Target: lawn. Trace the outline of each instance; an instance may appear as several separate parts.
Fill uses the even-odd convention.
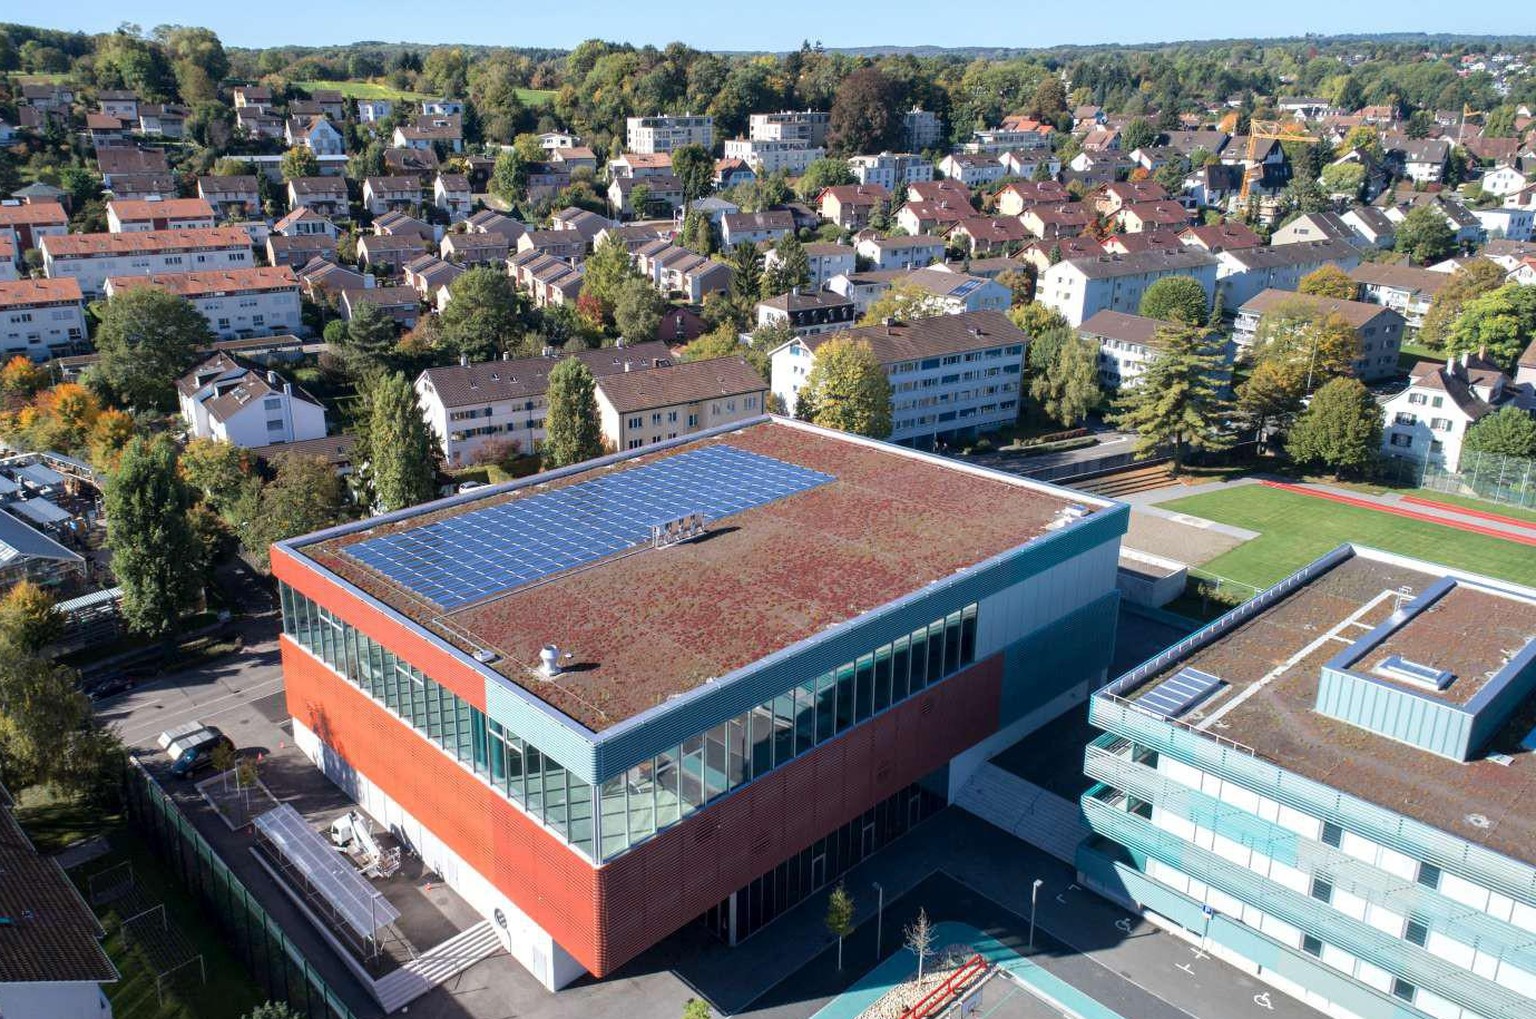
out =
[[[1258,587],[1269,586],[1344,542],[1352,542],[1526,584],[1536,584],[1536,560],[1529,548],[1494,538],[1256,485],[1247,485],[1159,504],[1163,508],[1260,532],[1260,536],[1203,565],[1205,571]]]
[[[330,80],[293,81],[295,86],[306,91],[323,90],[339,90],[346,98],[361,99],[383,99],[397,102],[434,98],[427,94],[396,89],[388,85],[365,82]]]
[[[514,90],[521,101],[527,106],[540,106],[552,103],[557,91],[555,90],[524,88],[518,88]]]

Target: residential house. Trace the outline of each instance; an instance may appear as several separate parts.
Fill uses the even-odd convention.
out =
[[[109,301],[118,295],[140,287],[154,287],[185,299],[206,319],[211,333],[224,340],[273,335],[298,334],[306,331],[300,313],[300,283],[288,266],[163,273],[108,278],[104,290]]]
[[[349,212],[348,188],[345,178],[326,176],[313,177],[300,177],[289,180],[287,185],[289,209],[305,208],[330,218],[345,218]]]
[[[166,230],[144,232],[75,234],[45,236],[41,243],[45,275],[51,279],[73,277],[87,296],[99,296],[104,292],[107,279],[118,276],[250,267],[253,263],[249,234],[239,228],[218,227],[202,229]]]
[[[87,332],[82,291],[77,281],[71,278],[0,280],[0,348],[6,358],[22,355],[40,363],[59,356],[80,352],[87,347]]]
[[[943,123],[940,117],[935,113],[915,107],[902,115],[904,148],[912,152],[922,152],[937,147],[942,140],[943,132]]]
[[[135,200],[113,200],[107,202],[107,220],[109,232],[122,233],[158,230],[207,228],[215,225],[214,209],[203,198]]]
[[[1098,190],[1093,199],[1094,210],[1107,219],[1117,218],[1125,207],[1138,204],[1164,202],[1170,199],[1168,192],[1161,184],[1152,180],[1137,181],[1119,181],[1107,184]]]
[[[325,116],[297,117],[290,116],[285,125],[285,141],[291,147],[303,147],[318,155],[345,155],[345,141],[340,133]]]
[[[456,153],[463,151],[463,138],[462,117],[458,115],[442,115],[424,114],[411,123],[398,125],[391,136],[392,147],[416,149],[435,149],[439,147]]]
[[[856,184],[829,187],[823,190],[817,198],[818,210],[822,218],[847,230],[858,231],[867,227],[874,212],[882,205],[890,201],[892,192],[881,184]]]
[[[310,99],[318,108],[321,114],[337,122],[343,121],[346,117],[346,101],[341,91],[332,89],[311,90]]]
[[[1517,240],[1531,240],[1533,235],[1533,220],[1536,220],[1536,207],[1507,206],[1485,209],[1473,208],[1469,210],[1477,220],[1485,236]]]
[[[440,174],[434,179],[434,205],[448,215],[451,222],[458,222],[468,217],[473,206],[473,198],[468,178],[461,174]]]
[[[386,99],[360,99],[356,100],[358,119],[361,123],[376,123],[389,119],[393,112],[393,101]]]
[[[977,129],[963,146],[966,153],[995,155],[1009,151],[1049,149],[1055,132],[1054,126],[1029,117],[1015,115],[1004,118],[1000,127]]]
[[[1128,233],[1138,233],[1152,231],[1178,231],[1189,225],[1190,216],[1189,211],[1177,201],[1165,200],[1126,205],[1120,209],[1117,217],[1120,229]]]
[[[1217,286],[1226,309],[1236,309],[1264,290],[1295,291],[1303,277],[1326,265],[1333,265],[1346,273],[1360,263],[1359,250],[1345,240],[1324,240],[1272,246],[1223,251],[1216,254],[1219,263]]]
[[[1523,190],[1536,181],[1536,172],[1527,171],[1505,163],[1485,171],[1479,182],[1482,192],[1486,195],[1493,195],[1503,197]]]
[[[412,287],[405,285],[394,285],[347,289],[340,292],[339,310],[344,320],[350,321],[363,303],[370,304],[390,315],[401,329],[407,330],[414,327],[421,313],[419,296]]]
[[[979,187],[996,182],[1005,175],[1004,167],[993,154],[981,154],[953,153],[944,157],[938,164],[938,169],[947,178],[958,182],[969,188]]]
[[[1219,256],[1197,249],[1186,247],[1176,251],[1151,251],[1126,255],[1103,255],[1061,261],[1043,272],[1037,285],[1036,300],[1058,311],[1075,327],[1100,310],[1107,309],[1138,314],[1142,296],[1152,283],[1169,276],[1188,276],[1200,283],[1208,298],[1214,297]]]
[[[680,298],[690,303],[701,303],[707,295],[729,293],[734,274],[730,266],[663,240],[656,240],[635,249],[632,260],[637,269],[652,282],[663,296]]]
[[[421,203],[422,189],[420,180],[413,176],[366,177],[362,187],[362,204],[372,214],[377,216],[389,211],[407,211]]]
[[[1510,405],[1527,407],[1519,387],[1493,363],[1481,357],[1464,353],[1443,364],[1421,360],[1410,372],[1407,388],[1383,401],[1384,426],[1381,449],[1387,457],[1432,463],[1454,472],[1461,468],[1462,449],[1468,430],[1489,413]]]
[[[958,242],[968,250],[971,257],[977,258],[1000,254],[1009,254],[1022,249],[1031,237],[1031,233],[1019,219],[1010,217],[985,217],[975,216],[963,220],[954,226],[948,236],[951,242]]]
[[[1337,212],[1325,211],[1303,214],[1276,229],[1271,236],[1271,244],[1278,245],[1319,241],[1355,241],[1356,233]]]
[[[1060,205],[1072,202],[1072,196],[1060,183],[1052,181],[1014,181],[1004,185],[993,197],[997,211],[1003,215],[1017,217],[1029,208],[1038,205]]]
[[[822,289],[837,275],[856,271],[857,253],[854,246],[832,242],[809,242],[802,245],[808,261],[811,289]],[[766,253],[764,259],[765,268],[770,268],[778,264],[779,256],[776,248],[771,248]]]
[[[947,198],[934,201],[909,201],[897,211],[896,220],[898,226],[912,236],[935,233],[943,235],[964,219],[972,218],[978,213],[969,201]]]
[[[115,146],[99,150],[96,154],[99,169],[103,177],[105,187],[117,193],[115,183],[118,177],[125,174],[169,174],[169,168],[164,149],[126,146]]]
[[[267,263],[276,266],[286,266],[296,270],[309,264],[317,258],[335,262],[337,255],[337,240],[335,236],[324,234],[304,234],[286,235],[274,232],[267,237],[266,245]]]
[[[728,249],[744,242],[756,245],[775,242],[779,239],[794,232],[793,217],[786,211],[774,212],[738,213],[722,215],[720,228],[722,244]]]
[[[799,140],[764,140],[739,138],[726,140],[723,147],[725,159],[740,159],[752,168],[757,175],[764,176],[779,172],[794,176],[802,175],[812,162],[825,157],[826,150]]]
[[[408,262],[431,250],[430,242],[423,240],[417,233],[366,235],[359,237],[356,243],[356,253],[359,266],[373,272],[382,271],[392,276]]]
[[[547,162],[531,162],[525,165],[526,184],[525,189],[530,201],[541,201],[554,198],[571,184],[571,168],[563,163],[549,161]]]
[[[1052,266],[1062,261],[1078,258],[1096,257],[1106,253],[1103,245],[1090,235],[1081,235],[1073,237],[1063,237],[1037,241],[1026,248],[1019,256],[1020,261],[1032,266],[1038,274],[1044,273]]]
[[[338,305],[343,294],[347,291],[374,288],[375,277],[335,263],[333,254],[331,258],[317,256],[301,266],[295,268],[295,273],[307,298],[313,302],[323,305]]]
[[[899,322],[880,323],[847,330],[842,335],[868,344],[885,371],[891,387],[892,442],[923,448],[940,446],[1011,424],[1018,418],[1023,357],[1029,338],[1000,311],[982,311]],[[797,337],[771,352],[771,390],[791,414],[822,345],[836,333]]]
[[[760,416],[764,412],[768,387],[761,374],[741,357],[724,357],[687,362],[678,362],[643,370],[607,374],[596,380],[595,395],[601,432],[607,445],[616,450],[630,450]]]
[[[442,116],[462,116],[464,109],[464,104],[462,100],[449,98],[434,98],[421,101],[421,111],[423,115]]]
[[[916,236],[870,237],[859,240],[856,249],[857,254],[870,262],[876,270],[909,270],[927,267],[943,259],[946,249],[945,241],[941,238],[929,235]]]
[[[416,178],[421,187],[426,188],[440,171],[440,161],[435,151],[431,148],[412,148],[390,146],[383,151],[386,175],[395,177],[412,176]]]
[[[1171,163],[1183,164],[1184,156],[1177,150],[1169,146],[1151,145],[1136,148],[1127,156],[1135,166],[1150,173],[1154,172]]]
[[[547,350],[545,356],[458,364],[427,369],[417,377],[414,384],[425,421],[449,466],[472,464],[487,446],[508,444],[526,453],[534,453],[545,438],[544,423],[548,409],[546,396],[549,372],[570,356],[584,363],[598,381],[615,374],[646,371],[673,363],[668,346],[655,341],[633,344],[620,341],[620,346],[569,352]]]
[[[234,106],[236,110],[247,109],[258,110],[262,112],[270,112],[275,104],[271,90],[264,86],[242,85],[233,87],[231,91]]]
[[[578,265],[531,248],[519,252],[508,259],[508,272],[518,287],[529,295],[535,306],[541,308],[554,306],[573,305],[579,296],[583,282],[582,268]]]
[[[1421,326],[1424,317],[1437,294],[1450,280],[1449,275],[1407,265],[1371,262],[1363,262],[1348,272],[1350,276],[1359,286],[1358,300],[1391,309],[1402,315],[1408,328],[1416,332]]]
[[[247,139],[281,141],[285,140],[287,132],[287,120],[274,114],[251,108],[244,108],[236,111],[236,132]]]
[[[743,159],[723,159],[716,160],[715,171],[713,181],[717,188],[723,190],[743,184],[753,183],[756,179],[756,174]]]
[[[373,233],[380,235],[400,235],[415,236],[430,245],[436,244],[438,229],[401,211],[388,211],[374,218],[372,225]]]
[[[861,155],[850,157],[849,166],[859,185],[877,185],[893,193],[911,183],[927,182],[933,180],[934,170],[933,163],[919,155],[908,153],[893,153],[887,151],[874,155]]]
[[[1396,223],[1380,209],[1373,206],[1355,206],[1340,214],[1340,218],[1351,230],[1355,235],[1357,242],[1381,250],[1392,249],[1395,244]]]
[[[466,222],[467,230],[474,233],[497,233],[506,238],[510,246],[514,246],[523,234],[527,232],[525,225],[518,221],[493,210],[485,209],[471,215]]]
[[[855,315],[864,315],[871,304],[892,287],[899,286],[920,292],[929,310],[939,314],[956,315],[977,311],[1006,310],[1012,302],[1012,291],[995,280],[955,271],[944,264],[915,270],[878,270],[845,274],[834,277],[828,289],[853,301]]]
[[[658,115],[626,118],[626,148],[632,152],[645,154],[670,152],[683,145],[696,144],[708,151],[713,149],[713,116],[688,115]]]
[[[1128,254],[1154,250],[1173,250],[1184,246],[1179,234],[1173,230],[1161,229],[1153,231],[1134,232],[1114,235],[1103,241],[1103,250],[1111,254]]]
[[[442,258],[453,263],[466,266],[486,265],[499,267],[503,266],[510,252],[510,243],[506,237],[498,233],[448,232],[443,237],[438,250]]]
[[[592,245],[593,250],[612,239],[622,244],[632,256],[639,249],[659,241],[670,245],[675,232],[671,225],[655,221],[648,223],[637,223],[606,227],[599,232]]]
[[[402,267],[405,284],[415,290],[420,300],[441,310],[446,306],[448,299],[444,294],[448,287],[467,270],[462,266],[447,262],[433,255],[423,255]]]
[[[319,235],[334,239],[338,236],[337,227],[329,218],[301,205],[283,217],[271,228],[274,233],[290,237]]]
[[[1451,155],[1452,145],[1450,140],[1443,138],[1404,139],[1391,144],[1386,150],[1386,160],[1408,179],[1420,183],[1437,183],[1444,179],[1445,171]]]
[[[90,143],[93,148],[102,148],[125,143],[131,131],[136,127],[136,123],[103,113],[88,113],[86,117],[86,129],[89,135]]]
[[[122,120],[137,121],[139,113],[139,100],[136,92],[129,90],[117,90],[103,89],[96,94],[100,113]]]
[[[1087,231],[1094,221],[1093,211],[1084,203],[1074,202],[1065,202],[1058,204],[1036,204],[1024,209],[1018,220],[1030,234],[1043,240],[1052,240],[1069,237],[1075,237]]]
[[[957,181],[945,178],[930,181],[909,183],[906,188],[906,202],[935,202],[948,201],[969,204],[972,196],[970,189]]]
[[[1232,336],[1239,347],[1250,348],[1265,316],[1272,313],[1296,310],[1318,315],[1337,316],[1354,328],[1359,341],[1360,355],[1352,365],[1354,375],[1365,382],[1374,382],[1397,375],[1398,356],[1404,334],[1404,318],[1394,310],[1364,302],[1302,294],[1291,291],[1270,289],[1263,291],[1240,306],[1237,311]]]
[[[193,437],[217,439],[245,448],[323,438],[326,433],[325,410],[322,403],[272,370],[245,364],[226,352],[219,352],[201,363],[176,383],[181,416]]]
[[[1033,179],[1040,171],[1042,167],[1051,178],[1055,178],[1062,170],[1061,160],[1048,150],[1024,150],[1022,151],[1007,151],[1000,154],[998,160],[1003,170],[1004,176],[1011,176]]]
[[[609,162],[610,173],[614,177],[653,177],[672,176],[671,159],[670,153],[652,153],[626,152]]]
[[[609,188],[607,195],[610,204],[619,216],[633,215],[640,218],[659,215],[671,216],[684,203],[681,182],[670,174],[639,177],[619,177],[614,179]],[[637,188],[643,188],[646,195],[646,209],[633,209],[632,197]]]
[[[139,106],[138,128],[140,133],[149,136],[179,139],[185,136],[185,123],[191,112],[189,107],[175,104],[156,104],[144,103]]]
[[[221,220],[236,221],[261,217],[262,205],[258,180],[254,175],[209,176],[205,175],[198,178],[198,196],[208,203]]]
[[[1117,152],[1121,149],[1120,129],[1104,126],[1091,128],[1084,136],[1081,145],[1083,150],[1087,152]]]
[[[1199,150],[1203,150],[1213,156],[1219,156],[1231,138],[1225,131],[1210,129],[1201,130],[1180,130],[1164,132],[1167,147],[1176,151],[1186,158],[1190,158]]]
[[[1238,221],[1225,221],[1216,225],[1186,227],[1179,235],[1181,243],[1209,251],[1252,248],[1262,245],[1262,240],[1251,228]]]
[[[690,202],[688,206],[688,212],[704,216],[718,229],[722,217],[727,214],[735,214],[741,211],[739,206],[716,195],[712,195]]]
[[[1101,310],[1082,323],[1076,330],[1078,336],[1094,343],[1098,348],[1098,375],[1101,386],[1110,391],[1120,390],[1135,384],[1145,372],[1147,365],[1158,356],[1162,347],[1159,332],[1171,324],[1162,320],[1110,310]]]
[[[597,170],[599,163],[596,153],[589,147],[581,146],[554,149],[549,161],[563,167],[569,172],[579,169]]]
[[[840,294],[829,290],[825,291],[805,292],[797,288],[791,292],[759,301],[756,307],[756,322],[759,327],[770,325],[786,325],[799,337],[844,330],[853,325],[856,315],[854,303]]]
[[[1195,168],[1184,178],[1182,192],[1184,197],[1198,207],[1222,209],[1231,212],[1240,193],[1244,173],[1241,166],[1225,164],[1217,162]]]
[[[578,230],[534,230],[525,232],[517,241],[517,252],[535,251],[548,256],[574,263],[582,260],[587,252],[588,246],[585,236]]]
[[[615,221],[594,212],[576,207],[569,207],[554,213],[551,217],[551,231],[574,231],[581,234],[589,250],[593,250],[598,236],[605,230],[618,225]]]
[[[12,242],[16,258],[21,258],[27,250],[40,247],[42,239],[47,236],[62,236],[69,232],[68,213],[59,202],[21,203],[14,200],[0,201],[0,236],[9,237]]]

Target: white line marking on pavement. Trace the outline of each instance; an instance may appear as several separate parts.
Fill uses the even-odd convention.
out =
[[[120,738],[130,745],[164,730],[177,721],[200,715],[216,716],[230,709],[216,706],[232,701],[244,702],[247,706],[252,701],[283,688],[281,677],[257,683],[238,691],[199,702],[189,702],[187,707],[176,708],[155,714],[153,720],[135,718],[152,706],[148,704],[132,709],[126,721],[130,723],[119,730]],[[162,693],[183,692],[181,687],[165,689]]]

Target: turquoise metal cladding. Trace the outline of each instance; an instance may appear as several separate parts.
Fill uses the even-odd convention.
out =
[[[1113,860],[1086,843],[1077,851],[1076,867],[1090,885],[1109,889],[1205,938],[1211,943],[1219,944],[1271,972],[1313,991],[1364,1019],[1423,1019],[1423,1013],[1400,1001],[1357,982],[1319,960],[1275,940],[1233,918],[1217,913],[1207,920],[1198,901],[1163,884],[1132,867]]]
[[[1035,710],[1077,684],[1103,673],[1112,656],[1119,603],[1119,592],[1112,592],[1065,617],[1039,629],[1008,646],[1004,651],[1005,660],[1000,727],[1004,727]]]
[[[934,620],[1107,543],[1115,543],[1126,532],[1130,507],[1114,504],[1060,530],[1047,533],[1018,548],[942,580],[711,683],[605,730],[593,743],[591,761],[598,783],[748,710],[766,700]],[[516,720],[497,718],[516,731]]]
[[[1290,772],[1233,745],[1222,743],[1210,735],[1177,726],[1138,710],[1127,702],[1099,695],[1090,700],[1090,722],[1097,727],[1134,741],[1315,817],[1334,822],[1373,841],[1522,902],[1536,903],[1536,869],[1449,833]]]
[[[1345,914],[1309,896],[1288,889],[1155,826],[1151,822],[1094,798],[1107,790],[1099,785],[1083,798],[1084,813],[1091,829],[1108,840],[1136,849],[1232,897],[1393,974],[1490,1019],[1529,1019],[1532,1000],[1483,976],[1449,963],[1428,951]]]
[[[1473,717],[1458,706],[1412,690],[1383,683],[1369,676],[1330,666],[1321,668],[1316,710],[1320,713],[1432,753],[1459,761],[1466,761],[1473,728]]]

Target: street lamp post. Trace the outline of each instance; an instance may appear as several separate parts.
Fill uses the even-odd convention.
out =
[[[882,958],[883,938],[883,886],[878,882],[874,882],[873,886],[878,893],[876,934],[877,942],[877,962]]]
[[[1039,889],[1043,883],[1043,880],[1038,878],[1033,881],[1031,893],[1031,907],[1029,933],[1029,949],[1033,952],[1035,941],[1035,926],[1036,908]]]

